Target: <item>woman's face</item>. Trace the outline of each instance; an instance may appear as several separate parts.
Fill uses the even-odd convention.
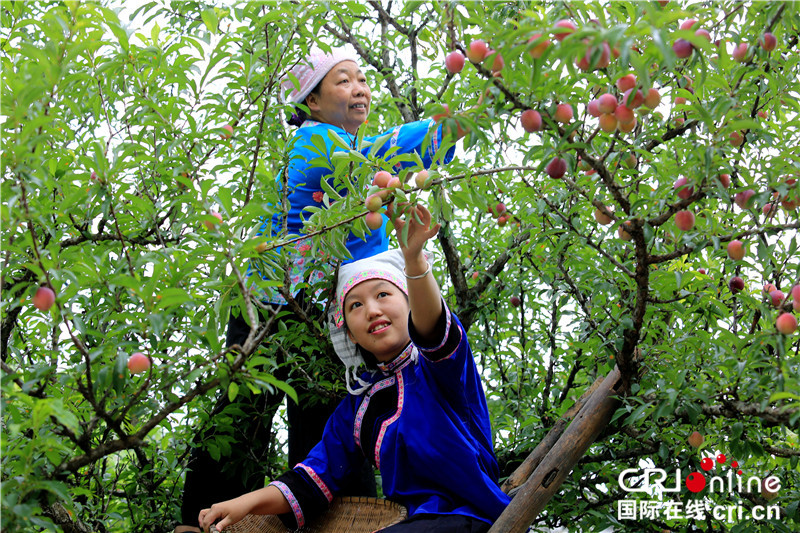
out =
[[[350,340],[370,352],[381,362],[388,362],[403,350],[410,340],[408,329],[409,303],[404,293],[393,283],[380,279],[370,279],[355,286],[347,294],[344,301],[344,312]]]
[[[335,65],[323,79],[318,93],[310,93],[306,100],[306,104],[311,112],[311,116],[315,120],[343,128],[348,133],[355,134],[359,126],[365,122],[368,115],[371,98],[371,94],[364,75],[356,63],[348,60]]]

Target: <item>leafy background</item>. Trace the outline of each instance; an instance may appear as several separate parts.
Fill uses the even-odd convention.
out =
[[[770,218],[761,211],[774,195],[798,199],[790,179],[800,174],[798,124],[798,9],[793,2],[483,2],[367,2],[332,3],[72,2],[2,2],[0,44],[3,69],[2,118],[2,530],[169,531],[176,517],[188,447],[198,427],[206,426],[217,393],[235,397],[292,389],[276,377],[282,348],[327,342],[318,326],[278,334],[259,348],[267,316],[240,350],[225,350],[223,339],[231,307],[255,315],[258,305],[246,275],[250,262],[281,269],[283,243],[256,236],[261,217],[282,204],[277,185],[291,135],[276,91],[281,77],[313,45],[352,45],[359,54],[374,94],[366,135],[451,109],[445,126],[468,129],[452,163],[433,170],[433,188],[423,193],[410,180],[403,195],[428,202],[443,222],[435,270],[448,302],[466,325],[485,380],[503,475],[507,476],[594,380],[620,365],[628,393],[612,421],[534,524],[537,529],[567,525],[574,530],[649,530],[792,531],[797,529],[800,394],[797,335],[780,335],[762,286],[769,281],[788,294],[800,276],[797,254],[797,210],[781,208]],[[625,468],[697,469],[701,458],[718,453],[737,459],[747,475],[778,476],[782,489],[770,503],[758,492],[706,495],[716,505],[779,505],[780,519],[731,522],[715,519],[618,521],[616,501],[627,498],[616,479]],[[392,164],[346,151],[337,160],[337,183],[307,222],[315,233],[312,253],[343,257],[342,239],[348,230],[363,231],[363,198],[374,171]],[[604,134],[587,111],[588,102],[628,72],[661,93],[662,101],[631,133]],[[444,70],[444,55],[484,38],[506,61],[499,78],[488,65],[469,63],[456,75]],[[583,72],[575,61],[604,41],[620,53],[605,68]],[[236,446],[235,413],[214,420],[220,435],[209,446],[222,452]],[[286,468],[283,443],[277,435],[263,470],[268,478]],[[31,298],[41,284],[56,290],[56,305],[46,313],[32,307]],[[529,107],[546,117],[543,132],[525,133],[518,118]],[[129,375],[126,360],[140,350],[154,362],[145,374]],[[556,154],[566,159],[569,171],[562,180],[549,179],[543,168]],[[541,58],[531,58],[529,38],[541,32],[553,42]],[[698,219],[691,231],[677,230],[672,215],[688,207]],[[554,23],[562,19],[574,20],[578,31],[560,42],[553,38]],[[551,120],[557,103],[571,103],[576,117],[566,125]],[[678,59],[671,48],[676,38],[687,38],[696,48],[690,59]],[[692,17],[711,33],[711,43],[678,26]],[[733,238],[746,242],[746,258],[729,260],[725,247]],[[690,179],[694,194],[683,201],[672,187],[680,175]],[[601,204],[614,209],[613,225],[599,225],[592,212]],[[305,358],[293,362],[314,378],[326,363]],[[486,210],[504,202],[512,218],[503,226]],[[777,35],[778,49],[768,53],[757,42],[765,30]],[[732,197],[747,188],[756,191],[750,206],[738,207]],[[733,296],[727,282],[734,274],[744,278],[747,289]],[[744,63],[730,57],[739,42],[751,45]],[[706,436],[699,451],[685,441],[695,429]],[[317,384],[316,395],[342,389],[336,380]],[[632,241],[621,241],[616,230],[627,220]],[[672,499],[688,503],[697,497],[685,489]],[[742,131],[745,143],[735,148],[728,137]],[[261,286],[281,286],[278,274]],[[729,173],[730,189],[716,178]]]

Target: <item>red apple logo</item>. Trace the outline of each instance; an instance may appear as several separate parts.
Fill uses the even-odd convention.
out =
[[[692,492],[697,493],[701,491],[705,488],[706,484],[706,480],[703,474],[699,472],[693,472],[686,477],[685,484],[688,490]]]

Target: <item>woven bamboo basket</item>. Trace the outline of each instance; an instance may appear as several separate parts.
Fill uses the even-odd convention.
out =
[[[332,502],[326,513],[297,531],[297,533],[371,533],[377,530],[393,525],[407,518],[407,512],[406,508],[396,503],[383,499],[367,497],[336,497]],[[237,523],[225,529],[223,533],[286,533],[293,530],[287,529],[275,515],[256,515],[250,514]],[[211,529],[216,532],[216,528]]]

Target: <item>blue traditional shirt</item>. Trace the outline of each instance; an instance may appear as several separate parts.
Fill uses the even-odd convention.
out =
[[[463,327],[455,315],[445,307],[438,328],[442,341],[433,346],[421,345],[410,319],[409,330],[412,341],[404,351],[389,363],[379,365],[380,371],[370,377],[373,385],[362,394],[345,398],[328,421],[321,440],[304,461],[271,483],[283,492],[293,511],[280,517],[287,527],[296,529],[324,511],[349,475],[361,467],[365,456],[380,472],[384,495],[388,499],[406,506],[410,516],[420,513],[467,515],[493,524],[511,499],[498,486],[499,468],[494,454],[488,409],[480,377]]]
[[[304,212],[308,206],[321,207],[323,198],[321,180],[327,179],[333,187],[332,173],[334,164],[329,160],[329,166],[311,166],[310,162],[321,157],[319,150],[311,140],[315,135],[324,141],[326,153],[344,150],[335,146],[328,134],[332,130],[348,143],[353,136],[339,127],[306,119],[295,134],[290,155],[287,181],[289,209],[286,234],[282,235],[284,213],[278,211],[265,221],[257,235],[268,233],[274,236],[304,235],[303,224],[309,212]],[[418,152],[425,168],[429,168],[433,163],[433,156],[441,146],[442,131],[431,119],[395,126],[382,134],[364,138],[371,144],[384,135],[392,135],[375,154],[382,158],[390,149],[397,148],[392,155]],[[328,264],[309,258],[310,244],[304,240],[294,242],[291,254],[290,293],[295,296],[299,290],[296,286],[304,281],[313,284],[322,280],[328,271]],[[385,227],[388,219],[384,214],[382,227],[368,234],[365,240],[351,233],[345,246],[354,260],[370,257],[388,249],[388,239]],[[285,299],[276,292],[264,293],[264,300],[270,303],[285,304]],[[400,162],[392,169],[396,172],[416,164],[411,162]],[[454,147],[446,152],[443,163],[447,163],[453,159]],[[371,145],[361,151],[366,155],[371,149]],[[430,143],[422,144],[430,132]],[[250,270],[259,270],[254,265]],[[264,280],[269,277],[262,274]]]

